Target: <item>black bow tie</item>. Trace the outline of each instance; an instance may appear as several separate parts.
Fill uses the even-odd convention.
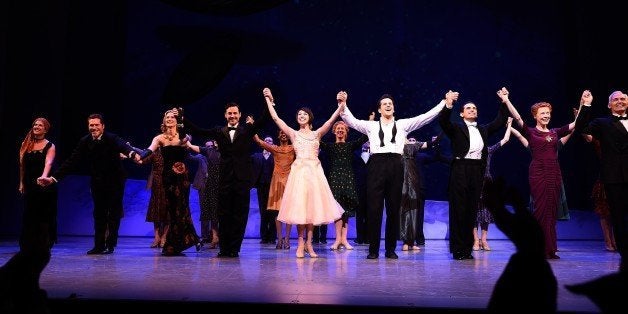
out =
[[[234,131],[237,130],[237,127],[227,127],[229,131],[234,130]]]
[[[613,116],[616,121],[627,120],[628,120],[628,116]]]

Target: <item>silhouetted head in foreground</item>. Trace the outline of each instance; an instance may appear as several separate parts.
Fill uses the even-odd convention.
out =
[[[523,199],[518,191],[512,187],[506,187],[503,178],[498,178],[494,181],[486,183],[485,187],[487,196],[486,205],[493,215],[497,226],[514,244],[517,250],[511,257],[502,274],[495,284],[488,306],[488,312],[503,313],[516,311],[526,313],[549,313],[556,312],[557,306],[557,281],[549,264],[545,258],[544,251],[544,238],[542,230],[537,221],[526,208]],[[506,207],[507,202],[512,204],[514,212],[509,211]]]

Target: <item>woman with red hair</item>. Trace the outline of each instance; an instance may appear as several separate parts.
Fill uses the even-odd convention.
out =
[[[514,126],[521,128],[521,134],[529,141],[529,147],[532,157],[529,167],[529,177],[530,193],[534,205],[533,215],[542,227],[545,239],[545,258],[550,259],[558,259],[556,230],[557,210],[559,205],[562,181],[562,176],[558,159],[558,148],[560,139],[571,132],[583,122],[576,116],[574,121],[559,128],[548,128],[551,117],[552,105],[547,102],[538,102],[531,106],[531,113],[537,125],[531,127],[525,125],[520,115],[509,100],[509,91],[504,87],[496,93],[508,108],[515,121]],[[586,103],[590,104],[592,100],[592,94],[586,89],[581,96],[580,106]]]
[[[51,126],[47,119],[40,117],[34,120],[21,145],[19,152],[19,191],[24,198],[23,228],[20,239],[20,249],[30,249],[23,247],[25,243],[38,243],[50,250],[57,240],[56,230],[57,200],[57,190],[55,185],[46,187],[37,184],[37,178],[49,176],[56,154],[55,145],[45,138]]]

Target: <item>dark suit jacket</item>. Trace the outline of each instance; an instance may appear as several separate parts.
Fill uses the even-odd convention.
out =
[[[250,182],[251,178],[252,168],[251,153],[252,149],[253,137],[260,130],[268,116],[268,110],[265,105],[261,117],[252,124],[240,122],[234,135],[234,140],[232,143],[226,126],[218,127],[207,129],[200,128],[187,119],[184,119],[185,128],[190,134],[204,136],[217,141],[220,152],[220,161],[219,180],[222,182],[233,180]]]
[[[251,186],[255,187],[259,187],[263,184],[270,184],[272,177],[274,166],[274,159],[272,154],[270,154],[269,158],[265,159],[262,152],[258,152],[251,156],[253,164],[253,168],[251,182]]]
[[[52,175],[55,179],[60,180],[67,175],[70,171],[74,171],[82,165],[86,166],[91,177],[92,181],[97,180],[113,183],[119,183],[121,179],[127,178],[119,153],[127,155],[134,149],[127,142],[117,135],[109,132],[104,132],[99,142],[100,143],[96,143],[89,134],[81,138],[71,155]]]
[[[628,132],[621,122],[617,121],[610,115],[608,116],[594,119],[584,128],[583,133],[591,135],[600,142],[601,156],[600,162],[601,162],[600,176],[603,183],[623,183],[628,182]],[[580,116],[584,115],[587,119],[590,115],[590,107],[584,105],[581,110]]]
[[[445,106],[439,114],[439,123],[443,131],[448,137],[452,144],[452,154],[454,159],[458,158],[463,159],[468,152],[470,145],[470,141],[468,128],[464,122],[454,123],[450,121],[452,110]],[[507,113],[507,109],[505,105],[500,105],[497,115],[494,120],[487,124],[479,125],[478,123],[478,129],[481,135],[484,145],[482,152],[482,161],[485,162],[488,154],[488,137],[504,126],[508,116]]]

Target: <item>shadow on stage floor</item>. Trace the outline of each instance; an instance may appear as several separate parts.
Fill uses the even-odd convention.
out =
[[[159,249],[148,248],[153,238],[141,237],[122,237],[114,254],[106,255],[85,255],[92,245],[92,237],[62,237],[52,252],[52,258],[40,279],[41,287],[47,291],[52,313],[107,311],[111,313],[171,313],[257,311],[312,313],[357,313],[484,312],[494,286],[515,248],[509,240],[491,240],[492,251],[475,251],[473,260],[456,261],[451,258],[446,240],[430,240],[418,251],[398,251],[399,260],[385,259],[382,252],[378,260],[366,260],[367,246],[355,246],[354,250],[330,250],[322,244],[316,246],[318,258],[307,257],[299,259],[295,257],[296,242],[293,238],[291,250],[276,250],[273,244],[259,244],[259,239],[245,239],[239,258],[216,258],[217,250],[204,248],[198,253],[193,248],[185,252],[185,256],[169,257],[161,256]],[[559,260],[551,260],[550,264],[558,281],[558,311],[565,313],[590,313],[599,311],[596,306],[585,297],[568,292],[563,285],[583,282],[618,271],[619,254],[605,251],[603,241],[559,241]],[[0,264],[4,264],[19,248],[15,240],[0,241]]]

